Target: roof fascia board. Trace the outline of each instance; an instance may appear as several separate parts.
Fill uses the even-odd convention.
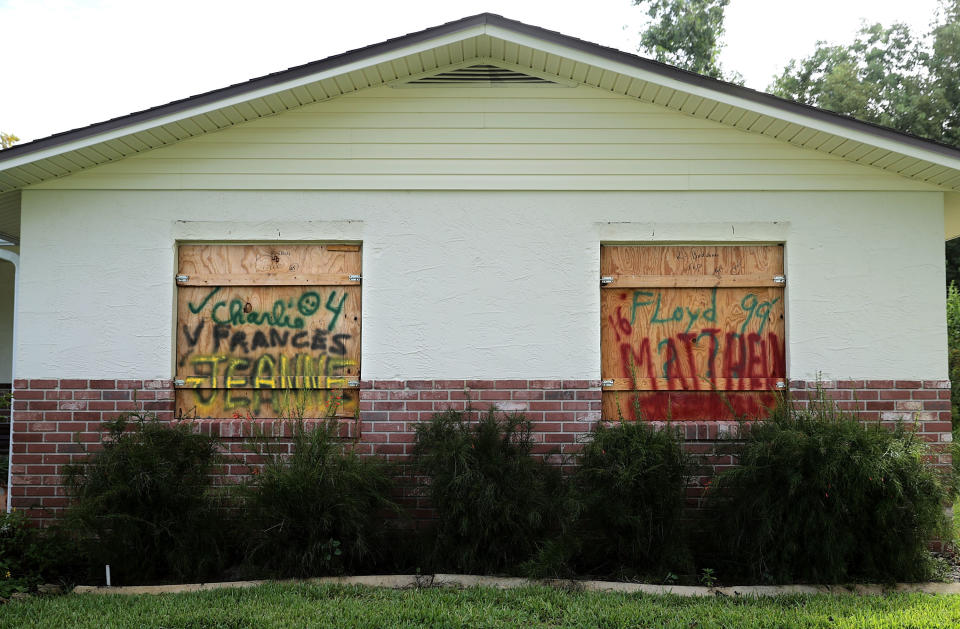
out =
[[[485,25],[481,24],[396,49],[288,81],[274,84],[166,115],[101,133],[6,160],[0,154],[0,170],[6,170],[58,155],[147,130],[220,109],[355,71],[484,34],[486,29]]]
[[[503,28],[492,24],[487,26],[487,34],[516,44],[538,49],[590,65],[722,103],[851,140],[956,169],[960,169],[960,159],[951,157],[937,151],[928,150],[892,139],[883,138],[875,134],[856,130],[843,125],[819,119],[796,112],[791,112],[785,107],[777,107],[765,104],[666,76],[662,73],[655,72],[519,32],[510,28]]]

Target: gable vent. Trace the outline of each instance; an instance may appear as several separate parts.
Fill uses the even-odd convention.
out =
[[[557,83],[540,77],[528,75],[520,72],[503,68],[493,65],[474,65],[419,78],[406,82],[406,85],[462,85],[466,84],[481,85],[510,84],[530,84],[557,85]]]

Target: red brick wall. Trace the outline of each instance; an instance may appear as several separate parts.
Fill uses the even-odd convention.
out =
[[[0,456],[6,456],[9,450],[10,420],[11,408],[3,404],[0,404]],[[0,383],[0,397],[10,392],[12,388],[11,383]],[[5,486],[6,482],[6,478],[0,478],[0,486]]]
[[[600,419],[600,381],[522,380],[473,381],[456,380],[364,381],[360,394],[360,418],[355,422],[345,421],[344,435],[356,438],[359,451],[402,462],[413,450],[415,423],[428,419],[433,413],[448,409],[487,409],[492,403],[504,411],[522,411],[533,423],[538,453],[575,453],[584,434]],[[37,379],[15,381],[14,417],[13,504],[40,521],[54,517],[68,503],[60,477],[61,466],[75,460],[99,442],[99,423],[127,410],[153,411],[163,421],[173,421],[173,384],[166,380],[71,380]],[[855,380],[819,384],[827,396],[838,401],[842,407],[859,410],[864,419],[892,423],[899,419],[918,423],[918,430],[933,447],[932,465],[950,467],[950,390],[948,381],[873,381]],[[736,422],[694,421],[675,423],[683,426],[688,449],[699,457],[704,471],[689,487],[690,504],[696,504],[712,474],[735,463],[717,439],[736,429]],[[200,431],[221,437],[234,462],[225,468],[225,482],[244,476],[259,459],[244,444],[250,428],[242,419],[196,421]],[[816,383],[796,381],[790,383],[795,403],[802,406],[815,391]],[[409,495],[409,500],[424,516],[428,513],[422,499]],[[410,478],[405,492],[410,494]]]

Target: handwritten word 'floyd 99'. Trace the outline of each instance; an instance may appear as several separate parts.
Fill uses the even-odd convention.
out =
[[[606,334],[613,334],[619,347],[620,377],[650,379],[652,388],[656,388],[656,379],[668,379],[671,388],[710,389],[710,381],[720,378],[740,379],[744,386],[750,385],[743,379],[783,377],[784,373],[782,297],[775,290],[726,288],[699,289],[681,288],[677,289],[620,291],[604,301]]]
[[[198,414],[205,416],[235,409],[245,409],[253,414],[276,413],[282,390],[294,395],[296,403],[308,403],[308,412],[319,411],[335,401],[342,403],[344,396],[336,391],[359,376],[359,289],[352,287],[237,286],[212,288],[184,287],[187,311],[181,310],[178,349],[178,375],[192,391]]]

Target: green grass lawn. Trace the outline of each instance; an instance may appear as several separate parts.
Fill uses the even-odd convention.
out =
[[[671,627],[689,629],[759,627],[887,627],[891,628],[960,627],[960,596],[906,594],[872,597],[838,596],[787,596],[775,598],[688,598],[631,594],[569,592],[543,587],[502,590],[483,588],[463,590],[433,589],[400,591],[353,586],[271,584],[254,588],[156,596],[75,595],[15,601],[0,607],[0,627],[163,627],[167,628],[318,627]]]

